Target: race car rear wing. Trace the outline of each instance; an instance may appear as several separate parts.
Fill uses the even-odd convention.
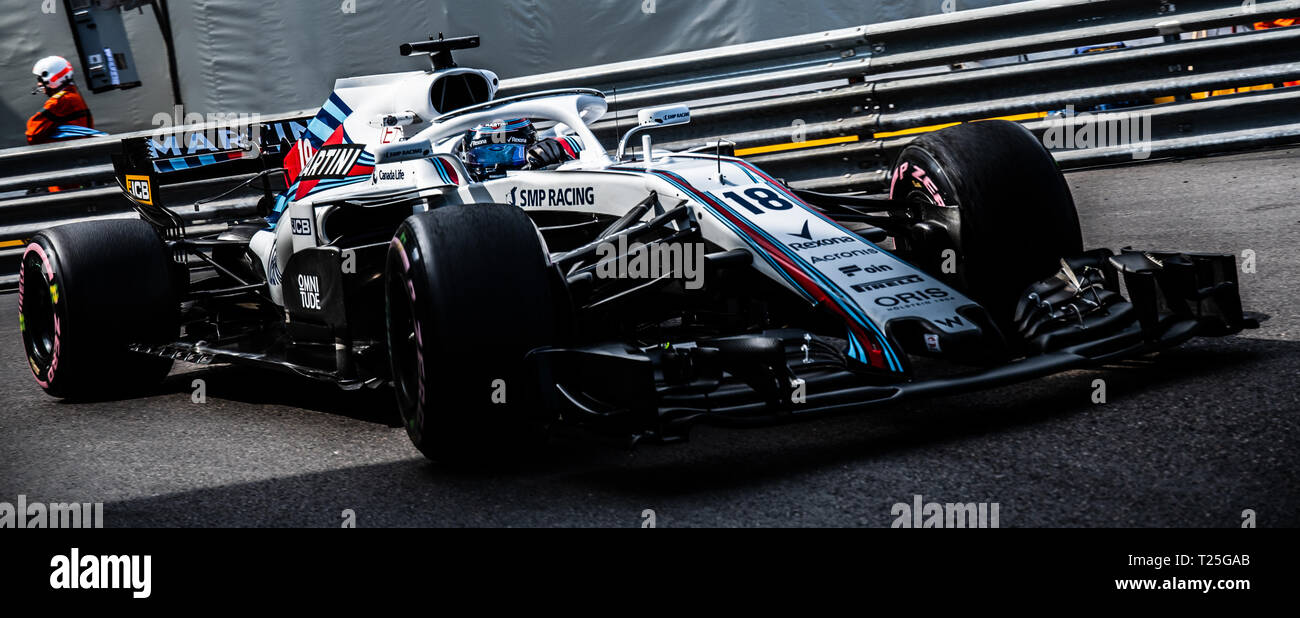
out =
[[[264,216],[270,210],[275,194],[285,189],[283,162],[290,145],[305,130],[306,122],[290,120],[244,127],[198,127],[192,132],[177,132],[123,140],[121,153],[112,156],[115,178],[124,195],[143,219],[154,225],[164,238],[184,238],[184,224],[177,210],[190,206],[197,211],[203,204],[231,196],[240,189],[251,186],[262,194],[250,199],[249,211],[255,210]]]

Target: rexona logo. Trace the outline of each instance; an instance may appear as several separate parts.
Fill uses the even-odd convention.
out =
[[[303,309],[318,311],[322,309],[319,279],[318,276],[312,275],[298,274],[297,281],[301,303]]]
[[[595,191],[593,187],[570,187],[555,189],[512,189],[510,193],[510,201],[511,205],[523,207],[589,206],[595,203]]]
[[[820,239],[806,242],[798,242],[787,245],[797,251],[801,251],[854,243],[856,241],[850,237],[839,237],[835,238]]]
[[[152,205],[152,196],[150,180],[148,176],[134,175],[126,175],[124,178],[127,190],[134,199],[143,204]]]
[[[338,179],[346,178],[364,151],[364,146],[352,144],[330,145],[322,147],[312,159],[310,165],[300,176],[300,180],[315,180]]]
[[[96,590],[129,590],[136,599],[148,598],[151,594],[151,555],[80,555],[80,549],[73,547],[67,555],[54,555],[50,563],[52,570],[49,581],[52,589],[57,590],[77,589]]]

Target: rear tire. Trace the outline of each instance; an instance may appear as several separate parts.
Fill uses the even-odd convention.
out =
[[[97,399],[131,394],[156,386],[171,370],[172,360],[133,353],[127,349],[130,344],[160,344],[173,342],[178,334],[178,305],[172,286],[171,261],[164,243],[149,225],[140,220],[116,220],[66,225],[41,232],[32,239],[21,259],[19,291],[20,327],[29,365],[38,383],[50,396],[74,399]]]
[[[535,225],[521,209],[508,205],[486,204],[445,207],[409,218],[398,229],[389,251],[386,273],[386,316],[390,362],[401,417],[413,444],[429,459],[446,463],[487,458],[517,444],[527,427],[536,398],[523,359],[530,350],[559,342],[562,306],[554,285],[554,273]]]
[[[912,203],[910,217],[922,223],[913,237],[898,239],[902,256],[953,286],[984,306],[1001,326],[1009,324],[1020,296],[1032,284],[1058,272],[1061,258],[1081,254],[1083,246],[1077,214],[1070,190],[1052,155],[1026,128],[1008,121],[986,121],[963,124],[919,137],[902,151],[891,179],[891,197]],[[955,250],[956,273],[944,273],[945,251]]]

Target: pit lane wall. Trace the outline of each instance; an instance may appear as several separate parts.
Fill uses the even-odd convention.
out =
[[[484,48],[457,55],[460,64],[490,69],[507,78],[716,47],[838,28],[852,24],[874,23],[938,13],[945,8],[945,0],[822,0],[815,2],[780,0],[275,0],[169,0],[182,97],[187,112],[272,114],[315,107],[327,97],[336,78],[426,68],[425,60],[398,57],[397,45],[445,32],[447,36],[482,35]],[[29,94],[34,82],[29,69],[39,57],[58,54],[70,59],[81,73],[62,0],[0,0],[0,140],[0,148],[24,145],[23,124],[43,101]],[[163,42],[151,8],[125,12],[123,16],[144,87],[86,96],[101,130],[115,134],[150,128],[154,114],[171,112],[173,103]],[[949,0],[953,8],[966,9],[1006,4],[1006,0]]]

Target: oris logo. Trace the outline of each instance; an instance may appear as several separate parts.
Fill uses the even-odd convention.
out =
[[[949,293],[939,288],[930,288],[923,291],[911,292],[901,294],[894,296],[886,296],[875,299],[875,304],[882,307],[890,308],[934,301],[941,301],[949,299]]]

